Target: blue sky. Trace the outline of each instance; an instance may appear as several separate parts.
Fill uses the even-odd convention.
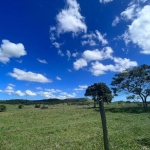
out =
[[[67,98],[84,97],[85,89],[91,84],[99,82],[105,82],[109,87],[114,74],[115,74],[127,68],[137,66],[145,63],[149,65],[150,51],[150,0],[96,0],[92,1],[74,0],[54,0],[56,1],[48,0],[18,0],[12,1],[10,0],[0,1],[0,19],[1,17],[0,29],[0,99],[28,99]],[[123,99],[126,97],[120,96],[113,99],[115,100]]]

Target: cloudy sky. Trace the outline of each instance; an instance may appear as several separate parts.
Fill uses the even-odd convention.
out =
[[[16,98],[27,99],[64,98],[84,97],[85,89],[91,84],[99,82],[105,82],[109,87],[114,74],[115,74],[127,68],[137,66],[145,63],[150,65],[150,0],[90,0],[86,1],[80,0],[27,0],[2,0],[0,3],[0,16],[1,20],[0,25],[0,99],[12,99]],[[117,97],[113,100],[118,100],[122,97]]]

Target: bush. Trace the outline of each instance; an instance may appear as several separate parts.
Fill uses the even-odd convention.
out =
[[[4,112],[6,110],[6,106],[4,105],[0,105],[0,112]]]
[[[40,108],[41,107],[40,104],[36,104],[35,107],[36,108]]]
[[[23,108],[23,105],[19,105],[18,108],[21,109]]]
[[[40,108],[43,109],[48,109],[48,107],[44,105]]]

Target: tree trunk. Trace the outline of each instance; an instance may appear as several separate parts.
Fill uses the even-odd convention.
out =
[[[147,97],[144,97],[144,103],[143,104],[144,108],[145,108],[149,107],[147,105],[147,100],[146,102]]]

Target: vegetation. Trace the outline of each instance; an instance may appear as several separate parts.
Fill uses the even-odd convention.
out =
[[[0,105],[0,112],[2,112],[6,111],[6,106],[4,105]]]
[[[24,108],[22,107],[24,106],[20,104],[18,107],[20,109]]]
[[[120,73],[116,74],[111,83],[111,84],[113,87],[112,89],[115,95],[120,92],[132,93],[134,97],[134,95],[136,95],[140,97],[143,103],[143,106],[146,107],[147,107],[147,99],[149,95],[150,97],[150,66],[149,66],[145,64],[143,65],[129,69],[127,69]],[[131,97],[132,99],[132,96]]]
[[[94,107],[96,107],[96,102],[102,99],[103,101],[108,103],[111,102],[111,101],[113,97],[111,91],[108,86],[104,83],[96,83],[90,86],[86,89],[85,96],[91,96],[94,101]]]
[[[99,108],[92,108],[86,105],[82,106],[71,105],[71,106],[60,104],[54,106],[49,104],[49,109],[45,109],[43,110],[34,108],[35,105],[25,105],[23,110],[19,111],[16,105],[7,105],[7,111],[4,113],[0,113],[0,119],[1,117],[0,126],[0,149],[5,150],[18,150],[22,149],[27,150],[59,150],[57,149],[66,150],[103,150],[103,142],[101,121],[99,113]],[[108,105],[105,105],[107,120],[110,150],[146,150],[150,149],[150,133],[149,135],[150,127],[149,125],[150,121],[150,109],[145,110],[144,108],[138,107],[136,103],[127,103],[123,102],[120,104],[116,103],[112,103]]]

